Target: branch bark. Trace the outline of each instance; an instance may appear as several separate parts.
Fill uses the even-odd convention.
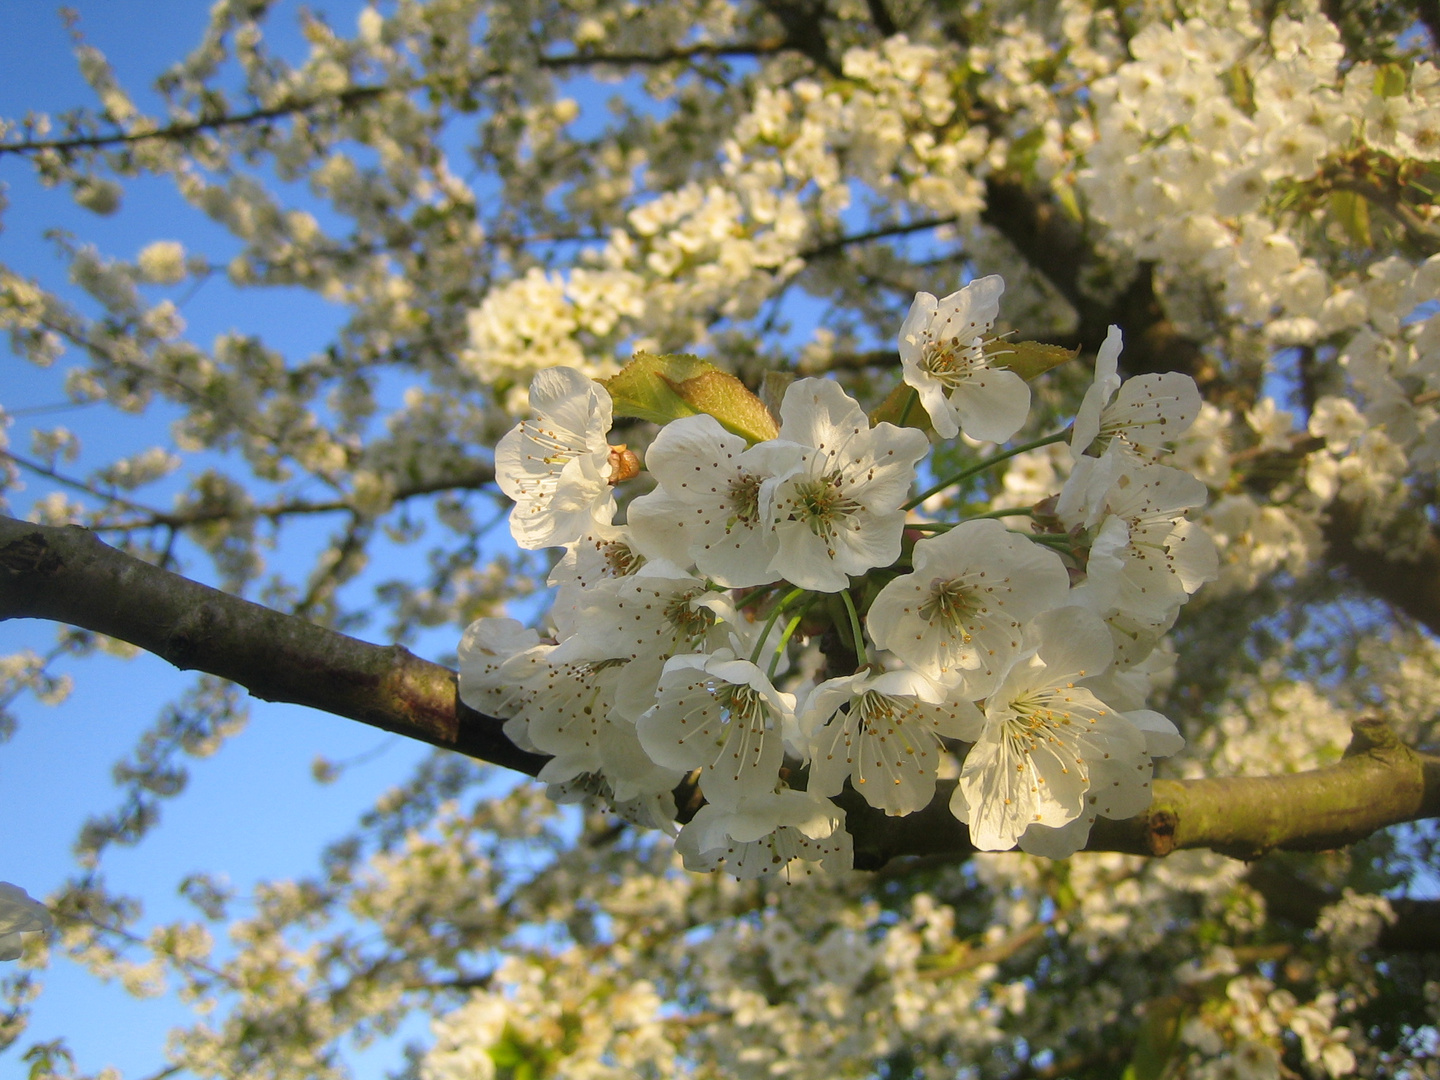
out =
[[[53,620],[125,640],[176,665],[230,679],[261,699],[303,704],[534,776],[547,760],[514,747],[503,735],[501,720],[478,713],[459,701],[456,673],[415,656],[402,647],[370,644],[199,584],[126,555],[79,527],[51,527],[0,517],[0,619],[33,618]],[[1344,760],[1328,768],[1276,777],[1154,781],[1155,798],[1150,810],[1125,821],[1097,821],[1088,848],[1160,856],[1182,848],[1204,848],[1252,860],[1271,850],[1319,850],[1345,846],[1392,824],[1440,816],[1440,757],[1406,748],[1380,720],[1357,722],[1355,738]],[[952,782],[941,784],[929,808],[906,817],[886,817],[847,789],[840,799],[854,838],[857,868],[874,869],[899,856],[973,852],[966,827],[948,812]]]
[[[309,706],[534,776],[546,759],[517,749],[503,734],[500,721],[479,713],[460,702],[455,672],[417,657],[403,647],[372,645],[201,584],[119,552],[80,527],[45,527],[0,516],[0,619],[37,618],[57,621],[127,641],[184,670],[200,670],[234,681],[259,699]]]

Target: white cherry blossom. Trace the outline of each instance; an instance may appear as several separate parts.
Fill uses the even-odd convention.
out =
[[[1151,751],[1169,753],[1179,748],[1178,735],[1164,718],[1149,712],[1135,719],[1112,708],[1078,683],[1088,677],[1099,676],[1110,664],[1113,652],[1109,634],[1098,618],[1082,608],[1068,607],[1041,614],[1027,633],[1027,650],[1017,657],[985,705],[984,718],[966,737],[975,744],[967,756],[949,806],[958,819],[969,824],[972,842],[981,850],[1011,849],[1034,824],[1056,831],[1083,817],[1084,822],[1058,837],[1047,836],[1037,842],[1053,851],[1072,843],[1071,852],[1082,846],[1095,815],[1121,819],[1142,811],[1150,803]]]
[[[637,572],[647,564],[647,555],[652,556],[656,553],[649,549],[643,551],[639,540],[628,526],[596,523],[584,535],[566,546],[565,553],[552,569],[547,583],[557,590],[550,609],[555,628],[561,639],[575,633],[574,617],[584,601],[584,592],[603,580],[625,577]]]
[[[775,575],[807,589],[831,593],[848,587],[848,576],[893,563],[899,554],[905,515],[902,507],[915,476],[915,466],[928,449],[928,441],[920,431],[881,423],[872,427],[860,406],[833,381],[813,378],[792,382],[782,401],[780,439],[804,446],[798,467],[763,482],[760,500],[769,508],[779,548],[769,567]]]
[[[747,880],[779,873],[791,874],[797,863],[808,871],[809,864],[818,864],[833,874],[849,869],[854,862],[849,833],[843,827],[844,813],[832,803],[809,792],[781,789],[751,798],[737,806],[706,804],[682,830],[675,844],[690,871],[712,871],[722,866],[737,878]]]
[[[1004,443],[1022,426],[1029,411],[1030,391],[1024,380],[1012,371],[996,366],[981,348],[996,318],[1005,282],[993,275],[975,280],[941,300],[928,293],[918,292],[899,332],[899,351],[906,383],[915,389],[939,436],[952,439],[962,431],[972,439]]]
[[[578,596],[577,606],[569,615],[570,634],[558,646],[557,658],[562,661],[619,659],[627,662],[618,691],[618,709],[633,721],[654,703],[655,686],[666,660],[674,655],[703,652],[726,644],[738,617],[728,595],[709,589],[704,581],[682,572],[669,563],[649,562],[637,573],[619,578],[605,578]]]
[[[991,519],[963,522],[939,536],[919,541],[913,550],[914,571],[890,581],[875,598],[866,617],[870,636],[879,648],[888,649],[914,669],[947,685],[960,687],[963,695],[975,699],[990,693],[1022,643],[1021,626],[1042,611],[1064,604],[1070,577],[1058,555]]]
[[[502,674],[505,664],[515,657],[541,645],[538,633],[513,619],[488,617],[474,621],[467,627],[458,650],[459,671],[458,692],[462,701],[484,714],[504,719],[514,716],[522,706],[528,691]],[[533,752],[536,748],[529,739],[523,723],[507,727],[506,734],[521,748]]]
[[[1203,483],[1186,473],[1163,465],[1147,465],[1137,469],[1123,468],[1082,521],[1080,509],[1066,524],[1079,525],[1099,517],[1099,524],[1091,543],[1087,567],[1087,602],[1101,615],[1113,609],[1155,626],[1168,626],[1176,611],[1201,584],[1218,577],[1218,556],[1212,539],[1203,527],[1185,518],[1187,511],[1203,506],[1209,494]],[[1114,460],[1113,449],[1098,461]],[[1060,506],[1067,505],[1063,492]]]
[[[767,584],[778,577],[769,567],[779,548],[778,536],[760,498],[764,482],[790,475],[802,467],[807,448],[793,442],[771,439],[748,448],[744,439],[725,430],[712,416],[702,414],[677,420],[665,426],[646,452],[646,467],[657,479],[659,488],[629,505],[627,521],[653,547],[663,550],[676,563],[693,562],[699,572],[726,588]]]
[[[973,726],[977,708],[969,700],[947,697],[946,690],[915,671],[901,670],[876,674],[866,671],[827,680],[813,689],[805,699],[798,716],[800,730],[809,738],[809,791],[829,797],[840,793],[847,778],[869,804],[897,816],[925,808],[933,798],[938,768],[946,755],[941,738],[959,738]]]
[[[511,533],[521,548],[532,549],[571,544],[596,524],[610,525],[616,510],[609,478],[612,472],[611,453],[606,437],[612,422],[612,404],[606,389],[570,367],[554,367],[537,372],[530,386],[530,405],[536,416],[524,421],[501,438],[495,449],[495,481],[516,504],[510,515]]]
[[[0,882],[0,961],[17,960],[24,950],[24,934],[49,931],[54,925],[53,918],[45,905],[31,898],[24,889],[7,882]]]
[[[727,648],[710,655],[692,654],[673,657],[665,663],[652,707],[637,722],[640,741],[651,758],[662,765],[683,771],[700,768],[700,785],[708,801],[734,808],[746,799],[772,794],[785,751],[784,730],[794,724],[795,696],[777,690],[756,664],[736,658]]]
[[[1071,454],[1077,460],[1088,451],[1100,456],[1113,443],[1118,443],[1123,453],[1138,464],[1156,460],[1161,444],[1173,441],[1191,427],[1200,409],[1201,399],[1193,378],[1176,372],[1142,374],[1121,382],[1117,368],[1123,340],[1119,328],[1112,325],[1097,355],[1094,380],[1077,411],[1072,430]]]

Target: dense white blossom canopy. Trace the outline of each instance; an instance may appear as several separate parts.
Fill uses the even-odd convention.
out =
[[[332,1080],[353,1075],[349,1050],[428,1018],[399,1075],[422,1080],[1129,1077],[1194,1079],[1433,1075],[1440,1038],[1434,755],[1440,704],[1440,75],[1435,5],[1372,0],[1165,3],[720,0],[387,0],[301,16],[300,54],[277,51],[265,0],[219,0],[204,39],[141,99],[81,37],[76,56],[98,104],[71,114],[5,119],[0,154],[95,214],[124,213],[131,185],[158,178],[234,240],[222,252],[162,220],[135,253],[57,233],[64,282],[0,267],[0,320],[18,361],[61,372],[76,430],[0,401],[0,510],[0,614],[70,621],[57,647],[0,658],[0,729],[19,694],[63,698],[65,657],[132,642],[206,674],[116,769],[124,804],[81,836],[79,877],[43,905],[0,883],[0,955],[19,960],[1,986],[0,1059],[39,1076],[105,1077],[24,1028],[48,953],[62,951],[140,995],[170,984],[197,1014],[158,1054],[152,1076]],[[271,883],[245,898],[205,874],[181,885],[195,916],[161,923],[106,882],[108,850],[143,837],[185,778],[185,756],[212,752],[244,723],[244,699],[224,678],[448,747],[385,799],[309,881]],[[344,314],[314,355],[287,355],[242,302],[267,290],[304,292]],[[142,414],[155,443],[90,469],[81,448],[113,414]],[[237,297],[236,329],[206,339],[186,324],[201,289]],[[134,558],[115,573],[98,546],[69,557],[81,524]],[[185,574],[262,604],[178,591]],[[539,777],[506,783],[463,753]]]

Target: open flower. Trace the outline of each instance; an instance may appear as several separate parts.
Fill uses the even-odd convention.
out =
[[[1189,473],[1162,465],[1106,467],[1124,458],[1113,446],[1095,465],[1088,492],[1083,498],[1072,500],[1067,497],[1079,488],[1080,473],[1073,474],[1059,500],[1059,514],[1069,527],[1086,526],[1098,520],[1088,555],[1086,591],[1087,604],[1102,615],[1114,610],[1152,627],[1168,627],[1178,610],[1201,584],[1218,576],[1218,555],[1209,533],[1185,516],[1187,511],[1203,506],[1209,493],[1204,484]],[[1094,496],[1104,477],[1115,476],[1100,498]]]
[[[890,582],[879,592],[867,615],[868,632],[878,647],[889,650],[916,670],[949,686],[960,686],[965,697],[983,698],[998,682],[1008,662],[1021,648],[1021,625],[1041,612],[1065,602],[1070,577],[1057,555],[992,519],[962,522],[944,534],[918,542],[914,549],[914,571]]]
[[[518,546],[530,550],[568,544],[580,538],[596,524],[610,525],[616,508],[611,485],[611,449],[605,440],[612,423],[612,402],[603,386],[568,367],[554,367],[538,372],[530,386],[530,403],[536,417],[522,422],[500,439],[495,452],[496,483],[516,504],[510,516],[511,532]]]
[[[634,501],[628,509],[628,523],[641,540],[678,564],[693,563],[699,572],[719,584],[731,588],[771,583],[777,576],[769,567],[778,550],[778,537],[760,499],[763,483],[790,474],[799,468],[807,450],[796,443],[771,439],[748,448],[744,439],[725,430],[713,417],[703,414],[667,423],[646,452],[646,466],[659,482],[657,490]]]
[[[1183,744],[1173,726],[1160,714],[1142,710],[1134,715],[1117,712],[1079,682],[1101,674],[1110,664],[1113,652],[1109,633],[1101,620],[1082,608],[1066,607],[1041,614],[1027,630],[1027,648],[1012,664],[998,688],[986,700],[983,721],[964,738],[976,742],[966,758],[950,806],[956,817],[969,825],[972,843],[981,850],[1010,850],[1035,824],[1055,831],[1037,842],[1036,851],[1057,857],[1082,847],[1096,815],[1120,819],[1142,811],[1151,801],[1152,756],[1176,751]]]
[[[708,801],[734,808],[743,800],[773,794],[784,755],[784,730],[794,724],[794,696],[777,690],[756,664],[735,658],[727,648],[710,655],[694,654],[673,657],[666,663],[658,685],[655,705],[641,717],[637,725],[641,743],[652,759],[663,766],[684,771],[700,768],[700,785]]]
[[[958,738],[973,727],[979,715],[974,704],[966,699],[947,699],[945,690],[918,673],[904,670],[875,675],[867,671],[828,680],[813,688],[799,712],[799,727],[809,738],[809,791],[826,796],[839,794],[847,778],[870,805],[896,816],[925,808],[933,798],[939,763],[945,755],[941,737]]]
[[[681,831],[676,843],[688,870],[704,872],[716,870],[722,865],[742,881],[776,873],[791,874],[795,863],[807,874],[816,863],[833,874],[853,867],[853,843],[843,824],[844,813],[832,803],[809,792],[781,788],[732,807],[710,803],[702,807]]]
[[[1011,370],[995,366],[983,350],[984,340],[996,317],[1005,282],[995,274],[975,280],[941,300],[926,292],[917,293],[899,333],[898,347],[905,382],[916,390],[938,435],[952,439],[961,431],[975,440],[1006,442],[1023,424],[1029,411],[1030,391],[1025,381]]]
[[[1199,412],[1202,400],[1192,377],[1175,372],[1141,374],[1122,382],[1117,372],[1122,343],[1120,328],[1111,326],[1097,356],[1094,380],[1081,403],[1072,428],[1071,453],[1075,460],[1089,452],[1099,457],[1113,443],[1118,443],[1123,454],[1137,465],[1157,460],[1160,444],[1172,441],[1189,429]]]
[[[889,565],[898,557],[905,516],[902,508],[915,474],[915,465],[929,448],[922,432],[881,422],[872,428],[863,410],[833,380],[803,379],[790,385],[782,402],[780,439],[802,445],[799,466],[763,482],[761,502],[769,507],[778,549],[769,569],[801,588],[834,593],[849,586],[847,574],[862,574],[875,567]]]

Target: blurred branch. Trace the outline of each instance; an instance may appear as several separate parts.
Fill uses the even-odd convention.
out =
[[[271,106],[193,120],[178,121],[144,130],[115,131],[110,133],[0,142],[0,154],[35,154],[49,151],[63,153],[127,146],[153,140],[180,142],[211,132],[266,123],[327,108],[349,109],[384,96],[408,93],[431,86],[431,80],[419,79],[376,85],[355,86],[335,93],[313,97],[289,98]],[[534,63],[541,69],[564,70],[594,66],[650,67],[702,58],[751,57],[775,53],[793,47],[785,38],[768,38],[753,42],[728,44],[699,43],[653,53],[578,53],[571,55],[538,57]],[[510,68],[498,67],[476,74],[473,86],[510,73]]]
[[[1429,529],[1417,551],[1410,545],[1386,547],[1364,545],[1359,542],[1364,514],[1362,507],[1337,499],[1326,508],[1323,530],[1329,561],[1340,566],[1363,587],[1428,628],[1432,633],[1440,634],[1440,539],[1433,528]]]
[[[48,151],[65,152],[129,145],[152,140],[183,141],[200,134],[232,127],[241,127],[309,112],[328,105],[346,108],[400,89],[389,85],[353,87],[337,94],[305,99],[288,99],[274,106],[198,120],[177,122],[147,130],[135,130],[85,136],[0,142],[0,154],[30,154]]]
[[[1246,882],[1264,896],[1268,913],[1301,927],[1309,928],[1315,926],[1323,909],[1343,898],[1297,876],[1271,859],[1256,864],[1246,875]],[[1396,920],[1382,927],[1375,946],[1384,951],[1440,951],[1440,901],[1390,897],[1388,901]]]
[[[198,669],[234,681],[259,698],[307,705],[534,776],[546,759],[515,748],[503,735],[502,723],[460,703],[455,672],[416,657],[402,647],[369,644],[215,590],[125,555],[78,527],[47,527],[0,517],[0,618],[45,618],[129,641],[183,669]],[[1088,848],[1160,856],[1181,848],[1204,848],[1252,860],[1271,850],[1320,850],[1345,846],[1392,824],[1440,816],[1440,757],[1406,748],[1380,720],[1362,720],[1344,760],[1328,768],[1273,777],[1155,781],[1153,807],[1126,821],[1097,821]],[[972,852],[967,829],[947,808],[954,781],[947,781],[926,809],[904,817],[886,817],[849,789],[839,798],[855,841],[856,867],[872,870],[899,856]]]
[[[323,500],[289,499],[238,508],[231,506],[200,506],[174,511],[161,511],[96,488],[89,482],[62,474],[40,463],[0,449],[0,457],[11,461],[20,467],[57,483],[132,512],[136,516],[112,521],[98,521],[86,526],[98,532],[134,532],[157,528],[178,529],[221,521],[244,521],[264,519],[274,522],[292,516],[355,512],[354,502],[343,498]],[[449,491],[480,489],[494,482],[493,466],[476,462],[470,471],[416,483],[397,489],[391,497],[392,504]]]

